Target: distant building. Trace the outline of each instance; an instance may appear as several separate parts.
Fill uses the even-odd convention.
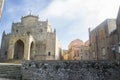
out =
[[[89,55],[90,57],[89,52],[90,54],[89,49],[89,41],[86,41],[83,46],[80,47],[80,52],[81,50],[80,54],[81,52],[81,60],[90,60]]]
[[[89,37],[90,41],[89,39],[90,43],[90,59],[93,60],[111,60],[113,56],[111,55],[114,53],[111,53],[113,48],[111,47],[115,44],[112,42],[111,42],[114,36],[115,41],[116,39],[117,41],[117,37],[116,34],[112,34],[116,29],[116,19],[108,19],[106,20],[99,25],[94,29],[91,31],[90,31],[89,35],[90,39]]]
[[[2,15],[3,6],[4,4],[4,0],[0,0],[0,19]]]
[[[70,43],[68,47],[69,49],[68,50],[69,56],[69,60],[81,60],[81,58],[80,47],[84,44],[82,40],[78,39],[74,40]]]
[[[57,40],[56,32],[51,26],[48,22],[48,20],[44,21],[39,21],[39,17],[30,14],[21,18],[21,22],[13,23],[12,24],[12,30],[10,34],[6,34],[5,31],[4,31],[2,35],[1,52],[1,58],[4,59],[10,59],[17,60],[21,59],[28,60],[60,60],[62,51],[61,46],[61,45],[58,39]]]
[[[64,55],[63,53],[64,60],[89,60],[89,44],[88,46],[89,42],[90,41],[85,42],[85,44],[82,40],[78,39],[73,40],[71,43],[70,43],[68,47],[68,52],[67,50],[63,51]]]
[[[63,60],[68,60],[69,58],[68,50],[63,50],[62,56],[63,58]]]

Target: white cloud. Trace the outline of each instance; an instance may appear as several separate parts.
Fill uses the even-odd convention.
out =
[[[61,27],[62,30],[65,31],[62,29],[66,28],[68,29],[65,35],[66,35],[66,37],[70,36],[72,37],[68,39],[73,39],[74,35],[76,38],[76,35],[81,39],[85,41],[87,38],[88,40],[88,28],[91,27],[93,28],[100,24],[101,22],[108,18],[116,18],[119,7],[120,0],[54,0],[48,7],[41,12],[40,11],[40,15],[45,16],[47,17],[45,18],[49,18],[53,20],[53,21],[57,21],[52,19],[57,19],[58,21],[62,21],[64,23],[66,22],[67,24],[70,20],[71,23],[67,26],[63,25],[60,25],[62,26],[56,25],[57,27]],[[63,47],[65,48],[68,46]],[[60,37],[61,39],[63,38],[61,37]],[[62,19],[63,17],[63,21]],[[68,44],[67,42],[66,44]],[[61,34],[62,36],[62,33]]]
[[[95,26],[96,24],[97,22],[97,24],[107,18],[114,18],[116,17],[119,6],[120,0],[55,0],[41,13],[45,16],[52,18],[56,17],[61,18],[65,17],[65,18],[73,20],[77,20],[73,22],[73,23],[77,21],[78,19],[80,23],[80,21],[81,19],[82,21],[81,17],[85,17],[84,18],[83,20],[87,22],[85,23],[89,25],[85,25],[88,26]]]

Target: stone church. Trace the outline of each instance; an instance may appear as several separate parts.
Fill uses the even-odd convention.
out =
[[[21,18],[21,22],[12,23],[12,29],[10,34],[6,34],[5,31],[4,31],[2,35],[1,47],[0,51],[1,53],[1,59],[7,60],[11,59],[9,60],[59,60],[61,56],[62,49],[61,48],[60,42],[58,40],[56,36],[56,30],[52,28],[50,24],[49,25],[48,20],[44,21],[41,21],[38,16],[32,15],[30,14]]]

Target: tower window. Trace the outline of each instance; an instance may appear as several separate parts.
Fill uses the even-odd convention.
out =
[[[18,30],[15,31],[18,32]]]
[[[7,50],[5,53],[5,56],[7,56]]]
[[[42,23],[39,24],[42,25]]]
[[[81,55],[81,60],[83,60],[83,57]]]
[[[42,28],[41,30],[40,28],[40,32],[43,32]]]
[[[51,56],[51,52],[48,52],[48,56]]]
[[[30,33],[30,31],[27,31],[27,35],[31,34]]]

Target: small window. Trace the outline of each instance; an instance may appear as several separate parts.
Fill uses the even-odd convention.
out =
[[[5,53],[5,56],[7,56],[7,50]]]
[[[95,56],[95,52],[93,52],[93,59],[95,59],[96,55]]]
[[[82,48],[81,51],[82,53]]]
[[[39,24],[42,25],[42,23]]]
[[[18,30],[15,31],[18,32]]]
[[[51,56],[51,52],[48,52],[48,56]]]
[[[30,33],[30,31],[27,31],[27,35],[31,34]]]
[[[41,30],[40,28],[40,32],[43,32],[42,28]]]
[[[83,60],[83,57],[81,55],[81,60]]]
[[[79,57],[79,53],[77,53],[78,58]]]

